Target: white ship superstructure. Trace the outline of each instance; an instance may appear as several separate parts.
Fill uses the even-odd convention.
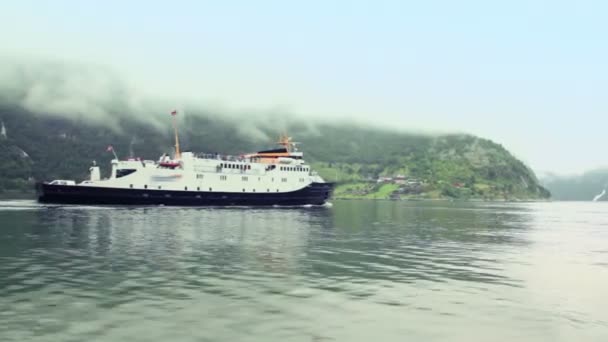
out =
[[[132,204],[224,205],[322,204],[329,198],[333,187],[331,183],[327,183],[303,160],[303,153],[297,150],[294,144],[288,136],[284,135],[279,140],[280,148],[239,156],[228,156],[216,154],[198,154],[180,151],[177,130],[175,128],[175,152],[173,158],[163,155],[158,161],[134,159],[122,160],[116,158],[111,161],[111,176],[102,180],[99,166],[93,165],[90,169],[90,179],[77,183],[75,181],[57,180],[39,185],[40,200],[44,202],[73,203]]]

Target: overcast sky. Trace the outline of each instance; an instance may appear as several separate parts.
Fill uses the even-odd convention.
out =
[[[377,1],[330,0],[284,1],[165,1],[7,0],[0,3],[0,38],[2,55],[34,61],[45,58],[101,66],[115,70],[142,93],[152,96],[183,97],[244,112],[280,108],[305,117],[354,118],[411,130],[469,132],[503,144],[536,170],[570,173],[608,165],[606,128],[608,123],[608,1],[513,0],[507,1]]]

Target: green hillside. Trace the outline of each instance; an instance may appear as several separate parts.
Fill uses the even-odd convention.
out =
[[[390,197],[419,198],[539,199],[548,197],[549,193],[539,185],[533,172],[501,146],[488,140],[468,135],[448,135],[438,136],[420,135],[349,125],[327,124],[310,125],[293,120],[284,127],[300,143],[307,158],[325,179],[337,182],[336,197],[353,198],[386,198]],[[119,118],[120,131],[76,120],[61,119],[8,107],[0,107],[0,118],[6,129],[6,137],[0,137],[0,157],[4,161],[0,169],[0,190],[31,189],[33,180],[47,180],[61,178],[84,179],[92,160],[107,166],[112,156],[104,150],[111,144],[122,158],[130,154],[147,159],[157,159],[159,155],[172,149],[171,127],[168,115],[166,129],[160,131],[156,128],[125,117]],[[224,154],[238,154],[272,146],[272,139],[282,132],[274,125],[261,122],[250,129],[243,127],[240,122],[200,114],[180,117],[180,133],[183,149],[204,152],[216,152]],[[374,181],[379,177],[389,177],[399,175],[421,182],[414,190],[395,184],[379,184]],[[263,135],[270,138],[251,139]]]

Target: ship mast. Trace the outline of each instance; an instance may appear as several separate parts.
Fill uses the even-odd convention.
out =
[[[294,142],[291,137],[286,134],[288,133],[284,133],[280,135],[279,139],[280,140],[276,143],[284,147],[287,151],[289,153],[298,151],[297,147],[296,147],[299,142]]]
[[[175,152],[174,159],[177,160],[181,159],[181,155],[180,151],[177,124],[176,122],[177,110],[173,110],[171,113],[172,117],[172,122],[174,130],[175,138]]]
[[[292,147],[291,138],[285,133],[283,133],[279,138],[278,144],[284,147],[288,151],[286,152],[291,152]]]

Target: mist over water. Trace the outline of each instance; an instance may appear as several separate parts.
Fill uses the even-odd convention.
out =
[[[407,340],[506,341],[605,341],[608,337],[607,296],[608,271],[608,208],[602,203],[575,203],[500,204],[337,201],[329,208],[134,208],[40,206],[32,201],[4,201],[0,203],[0,336],[2,341],[60,341],[75,340],[106,341],[199,341],[203,340],[258,341],[400,341]]]

